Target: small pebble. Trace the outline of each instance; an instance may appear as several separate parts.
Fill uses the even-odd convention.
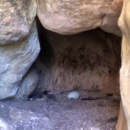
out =
[[[77,91],[73,91],[69,93],[67,97],[70,99],[78,99],[80,97],[80,93]]]

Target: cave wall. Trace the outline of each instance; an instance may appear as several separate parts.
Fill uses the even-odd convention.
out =
[[[51,75],[52,79],[53,89],[57,91],[68,91],[76,89],[82,90],[95,91],[101,91],[105,93],[119,93],[119,71],[121,59],[120,58],[120,54],[121,38],[105,32],[99,29],[96,29],[78,34],[70,36],[66,36],[54,33],[50,31],[43,29],[42,37],[41,44],[48,44],[45,46],[50,46],[50,50],[48,47],[49,52],[45,52],[46,48],[42,48],[41,53],[41,58],[44,64],[49,68]],[[50,59],[50,62],[46,63],[46,59]],[[43,39],[43,38],[44,36],[47,36]]]

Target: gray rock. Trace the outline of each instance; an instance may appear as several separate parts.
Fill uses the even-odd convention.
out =
[[[29,36],[28,37],[28,38],[23,41],[15,43],[8,45],[1,45],[0,48],[0,80],[0,99],[11,98],[9,97],[14,97],[23,78],[29,69],[30,67],[37,57],[39,53],[40,49],[38,37],[36,26],[36,24],[34,23]]]
[[[37,86],[38,84],[39,78],[36,72],[32,67],[24,78],[19,88],[15,97],[19,99],[26,100],[28,99],[28,97],[34,90]]]

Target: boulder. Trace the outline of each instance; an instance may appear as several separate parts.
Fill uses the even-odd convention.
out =
[[[18,99],[27,100],[30,94],[34,91],[38,84],[39,80],[39,78],[34,68],[31,68],[24,78],[19,87],[17,93],[15,97]]]
[[[22,40],[28,36],[30,30],[34,19],[36,15],[36,9],[37,7],[36,0],[0,0],[0,44],[8,44],[13,42],[13,43],[17,41]]]
[[[38,37],[37,30],[35,22],[28,37],[24,40],[23,41],[10,44],[6,45],[0,45],[0,80],[0,99],[11,98],[9,97],[14,97],[23,78],[37,57],[39,53],[40,49]]]
[[[103,16],[102,22],[100,28],[105,31],[116,35],[118,36],[122,36],[121,30],[119,28],[117,22],[118,24],[118,19],[120,15],[123,3],[123,0],[114,0],[112,3],[111,8],[109,8],[109,9],[104,17]]]
[[[52,1],[46,0],[38,0],[38,11],[37,13],[40,20],[43,26],[47,29],[60,34],[67,35],[75,34],[81,32],[88,30],[94,29],[95,28],[100,27],[107,32],[108,32],[121,36],[121,33],[117,25],[117,21],[119,16],[119,13],[113,11],[111,8],[113,1],[114,0],[97,0],[99,1],[93,0],[69,0],[65,0],[64,2],[61,0],[56,0]],[[121,8],[119,5],[119,10],[121,10]]]

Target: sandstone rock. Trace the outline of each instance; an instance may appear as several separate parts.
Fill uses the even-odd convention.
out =
[[[47,29],[60,34],[67,35],[75,34],[80,32],[93,29],[101,26],[102,29],[106,31],[117,35],[121,35],[121,33],[117,25],[117,20],[119,16],[119,13],[116,13],[111,11],[111,7],[113,0],[97,0],[99,1],[91,0],[66,0],[64,2],[61,0],[50,1],[48,0],[38,0],[38,16],[43,26]],[[119,7],[119,11],[120,9],[122,7]]]
[[[116,127],[116,130],[128,130],[127,127],[125,114],[123,109],[122,104],[120,104],[120,108],[118,120]]]
[[[37,57],[39,53],[40,49],[39,43],[36,26],[34,22],[33,28],[31,30],[30,34],[28,38],[21,42],[13,43],[9,45],[1,45],[0,48],[0,80],[0,99],[2,99],[9,98],[15,96],[17,90],[19,86],[21,81],[29,69],[30,67]]]
[[[112,5],[111,9],[118,14],[122,13],[121,12],[122,7],[123,5],[123,1],[125,0],[114,0],[112,3]]]
[[[129,13],[130,9],[130,0],[124,0],[123,5],[123,6],[120,18],[119,19],[119,27],[121,28],[123,37],[122,40],[122,64],[120,72],[120,88],[122,100],[122,103],[124,110],[126,118],[126,122],[128,123],[126,123],[128,126],[128,130],[130,130],[130,104],[129,106],[130,102],[130,11]]]
[[[109,9],[104,17],[103,16],[102,22],[100,28],[105,31],[116,35],[118,36],[122,36],[122,34],[119,28],[117,22],[118,24],[118,19],[120,15],[123,3],[123,0],[116,0],[112,2],[111,8],[109,8]]]
[[[16,42],[16,41],[24,39],[28,35],[33,21],[35,16],[36,16],[36,1],[34,0],[15,0],[17,1],[11,0],[1,0],[0,3],[0,44],[7,44],[12,42]]]
[[[39,78],[36,72],[33,68],[31,68],[24,78],[22,82],[19,87],[19,88],[15,97],[19,99],[26,100],[28,99],[28,97],[34,90],[37,86],[39,81]]]

